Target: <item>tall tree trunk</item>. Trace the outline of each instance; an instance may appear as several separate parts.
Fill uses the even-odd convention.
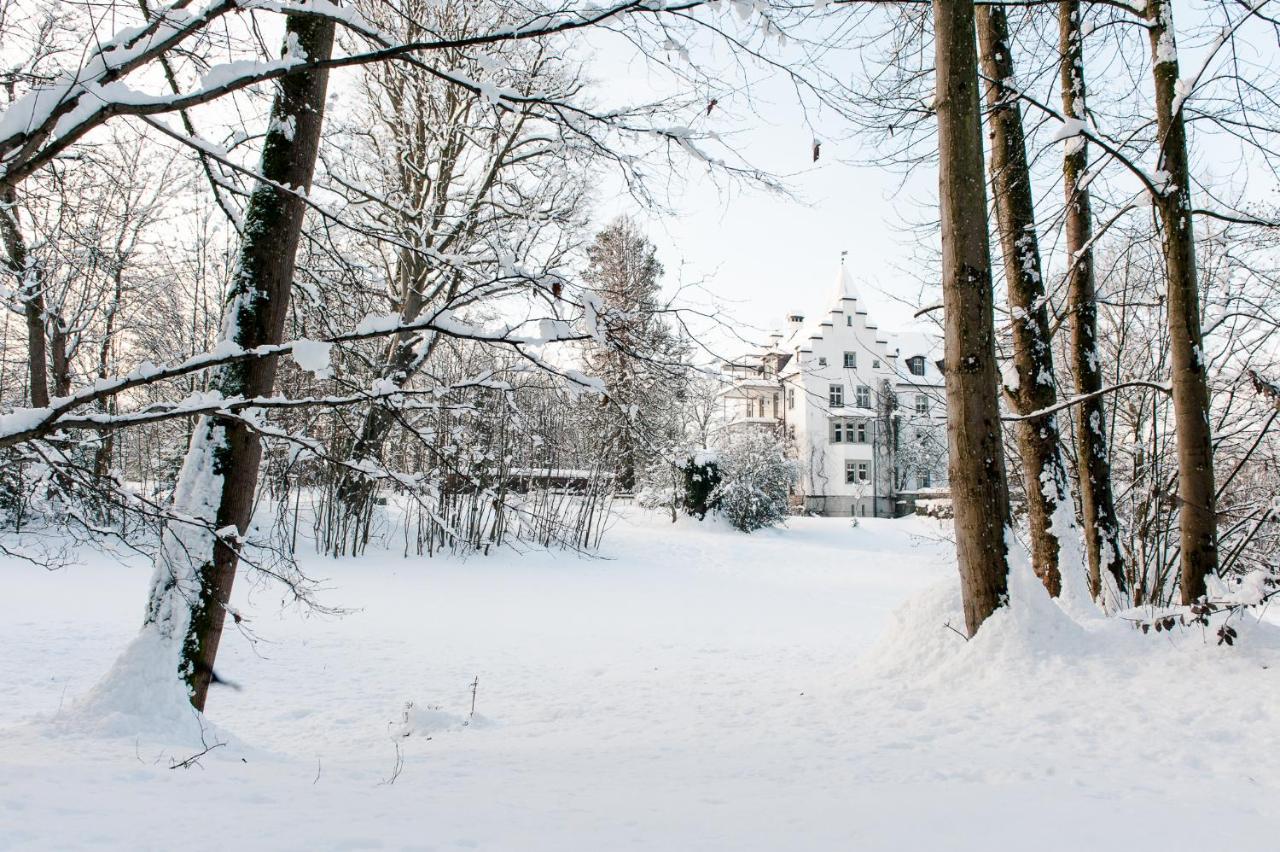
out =
[[[448,131],[449,140],[437,154],[435,182],[425,180],[426,160],[433,152],[426,138],[437,129],[430,127],[423,101],[427,95],[419,87],[407,96],[398,77],[383,83],[392,102],[400,107],[406,124],[392,130],[402,138],[404,160],[397,172],[400,189],[405,198],[419,199],[426,193],[430,202],[419,215],[407,217],[402,238],[409,244],[428,238],[423,248],[442,252],[474,235],[477,213],[521,133],[526,118],[521,115],[495,153],[458,224],[448,229],[450,188],[462,166],[464,151],[469,141],[466,133],[456,126]],[[336,491],[341,529],[331,536],[330,548],[336,556],[349,544],[357,553],[367,542],[376,481],[349,466],[340,471]],[[429,287],[432,271],[423,251],[402,247],[397,264],[401,290],[400,322],[414,323],[429,305],[447,304],[456,296],[460,281],[458,273],[451,273],[434,287]],[[432,331],[401,332],[391,343],[379,375],[399,388],[407,384],[429,359],[440,338]],[[395,413],[387,406],[375,404],[366,409],[359,433],[348,457],[355,468],[368,461],[382,463],[385,443],[395,424]],[[456,116],[460,108],[458,88],[449,86],[444,95],[443,115]]]
[[[367,543],[369,515],[377,481],[347,466],[340,471],[336,494],[342,527],[328,544],[336,556],[350,546],[355,554]],[[404,387],[430,357],[439,339],[437,333],[429,331],[401,331],[391,342],[378,375],[398,387]],[[371,461],[383,464],[384,445],[396,422],[394,410],[376,402],[366,409],[359,433],[349,454],[349,461],[356,467]],[[428,273],[426,262],[414,251],[402,249],[399,264],[403,295],[399,317],[401,323],[407,324],[416,321],[427,306],[424,291]],[[444,293],[445,301],[453,297],[457,285],[456,276]]]
[[[1160,145],[1157,174],[1164,178],[1154,201],[1163,228],[1163,246],[1166,274],[1172,389],[1179,467],[1179,505],[1182,602],[1188,605],[1206,594],[1206,577],[1217,569],[1215,489],[1211,438],[1209,394],[1202,337],[1185,128],[1178,89],[1179,73],[1171,0],[1149,0],[1146,9],[1152,55],[1156,111]]]
[[[975,10],[986,87],[991,154],[990,172],[1010,308],[1017,387],[1008,389],[1019,415],[1026,416],[1056,404],[1049,320],[1034,213],[1034,204],[1018,95],[1010,86],[1014,73],[1006,12],[1002,6],[981,6]],[[1055,528],[1061,506],[1074,518],[1060,446],[1060,435],[1055,414],[1019,421],[1016,429],[1024,474],[1033,567],[1051,596],[1057,597],[1062,591],[1059,536],[1068,530]]]
[[[949,476],[955,514],[955,532],[967,630],[971,636],[1002,603],[1009,583],[1005,532],[1010,518],[997,393],[991,265],[987,219],[973,0],[932,0],[935,27],[942,273],[945,320],[945,366],[949,454]]]
[[[0,182],[0,235],[3,239],[10,269],[17,279],[27,331],[29,396],[32,407],[41,408],[49,406],[48,359],[44,321],[45,313],[43,286],[38,268],[29,257],[25,240],[18,221],[15,188],[7,182]]]
[[[115,326],[123,291],[124,261],[118,261],[113,278],[113,295],[105,313],[103,337],[98,350],[98,378],[105,381],[110,373],[112,345],[114,341]],[[106,429],[100,434],[94,457],[94,478],[99,479],[106,477],[110,470],[111,460],[114,448],[114,430]],[[114,414],[116,407],[115,395],[111,395],[101,402],[101,410],[107,414]]]
[[[68,335],[65,323],[58,313],[48,314],[47,331],[50,359],[50,392],[53,397],[64,397],[70,395],[71,381],[71,367],[68,349]]]
[[[1088,165],[1087,140],[1082,136],[1067,140],[1063,166],[1066,206],[1064,215],[1067,256],[1070,264],[1068,275],[1068,308],[1071,338],[1069,346],[1077,395],[1097,394],[1103,388],[1102,371],[1097,344],[1097,313],[1090,192],[1084,180]],[[1104,399],[1098,394],[1080,403],[1075,434],[1082,514],[1091,594],[1096,598],[1101,595],[1103,570],[1112,576],[1121,592],[1126,588],[1124,557],[1112,486]],[[1060,0],[1058,9],[1061,62],[1061,90],[1064,117],[1083,121],[1087,119],[1080,0]]]
[[[200,526],[174,521],[167,526],[145,623],[171,643],[178,643],[177,672],[186,684],[192,705],[203,711],[238,560],[238,541],[249,525],[261,455],[260,438],[237,419],[202,417],[196,427],[174,494],[174,513],[194,517]],[[281,342],[305,207],[298,195],[276,189],[274,184],[307,190],[310,186],[320,138],[323,107],[327,89],[327,71],[295,73],[280,79],[263,148],[260,180],[253,190],[245,214],[237,270],[227,293],[221,338],[245,349]],[[226,397],[267,395],[274,386],[276,358],[260,358],[218,368],[211,377],[210,388]],[[285,49],[298,50],[312,60],[325,60],[331,55],[334,30],[332,20],[290,15],[286,24]]]

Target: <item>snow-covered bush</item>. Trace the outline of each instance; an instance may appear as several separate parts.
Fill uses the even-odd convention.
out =
[[[712,493],[721,480],[715,451],[703,449],[694,451],[675,451],[675,462],[666,456],[655,459],[638,473],[635,503],[645,509],[666,509],[670,511],[672,520],[676,520],[678,510],[702,520],[715,506]]]
[[[784,444],[773,432],[752,429],[734,433],[720,455],[719,470],[722,480],[712,493],[711,499],[734,527],[748,533],[760,528],[775,525],[784,520],[788,512],[788,490],[796,475],[796,464],[786,457]]]
[[[635,503],[643,508],[652,510],[661,509],[670,511],[673,523],[676,519],[678,508],[682,505],[684,498],[684,480],[681,470],[667,457],[661,456],[651,460],[636,473]]]
[[[687,514],[703,519],[708,512],[716,507],[714,493],[721,481],[718,454],[713,451],[704,449],[689,454],[683,467],[683,506]]]

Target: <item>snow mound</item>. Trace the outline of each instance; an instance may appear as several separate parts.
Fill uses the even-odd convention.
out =
[[[141,738],[170,744],[196,746],[213,741],[228,742],[231,738],[216,728],[192,707],[184,684],[172,673],[178,670],[175,643],[159,634],[155,629],[144,629],[130,644],[103,678],[68,710],[49,722],[50,732],[109,738]]]
[[[1010,555],[1009,601],[987,620],[975,637],[965,642],[965,624],[959,578],[949,579],[912,597],[895,611],[884,635],[865,661],[873,674],[919,678],[981,677],[984,671],[1031,666],[1049,656],[1080,652],[1090,643],[1086,629],[1053,601],[1016,548]]]
[[[1234,648],[1218,646],[1216,633],[1222,614],[1208,626],[1180,625],[1167,632],[1143,634],[1135,625],[1152,617],[1149,610],[1132,610],[1110,619],[1069,596],[1052,600],[1018,548],[1010,551],[1009,601],[988,619],[973,638],[966,640],[959,578],[949,579],[914,596],[895,611],[886,632],[858,665],[866,675],[921,684],[976,685],[987,687],[1018,682],[1025,685],[1068,670],[1110,676],[1134,665],[1185,671],[1186,666],[1245,666],[1274,663],[1280,650],[1280,627],[1249,613],[1234,615],[1230,622],[1240,635]]]
[[[390,725],[392,736],[405,738],[410,737],[426,738],[442,733],[455,732],[470,728],[485,728],[495,725],[493,721],[479,714],[466,716],[447,712],[438,705],[419,705],[413,702],[407,702],[401,714],[401,718]]]

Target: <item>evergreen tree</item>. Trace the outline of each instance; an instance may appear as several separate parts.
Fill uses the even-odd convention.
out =
[[[664,306],[660,299],[660,281],[663,271],[654,246],[631,220],[622,216],[598,233],[589,248],[585,282],[597,301],[589,307],[596,312],[597,343],[587,355],[588,371],[604,381],[606,395],[596,417],[603,449],[611,455],[616,484],[620,491],[634,491],[638,471],[680,438],[678,409],[687,379],[686,348],[664,319]]]

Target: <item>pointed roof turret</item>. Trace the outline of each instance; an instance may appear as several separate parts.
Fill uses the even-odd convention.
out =
[[[847,253],[842,253],[840,266],[836,284],[835,299],[838,303],[845,299],[853,299],[857,300],[861,298],[856,285],[845,263],[845,257]]]

